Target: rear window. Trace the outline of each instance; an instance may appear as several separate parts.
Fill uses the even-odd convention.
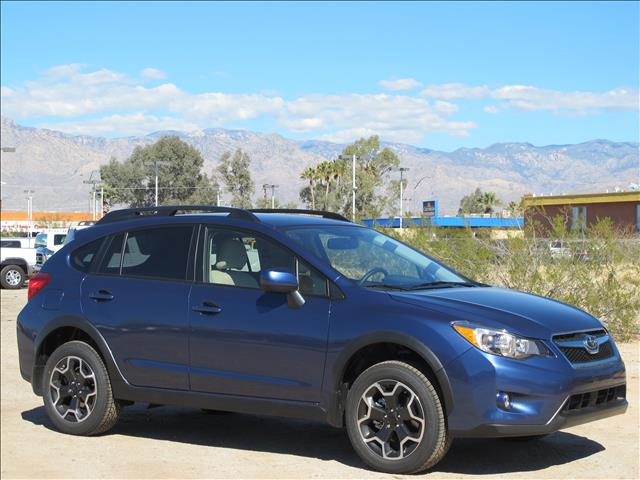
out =
[[[10,240],[4,240],[0,242],[0,247],[7,248],[21,248],[21,246],[20,241]]]
[[[98,239],[80,247],[78,249],[74,250],[71,256],[71,262],[73,267],[78,270],[86,273],[88,272],[95,257],[102,243],[103,239]]]

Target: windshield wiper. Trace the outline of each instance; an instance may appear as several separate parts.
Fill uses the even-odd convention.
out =
[[[432,282],[428,282],[414,285],[404,288],[407,290],[416,290],[429,289],[444,288],[467,287],[474,287],[478,286],[475,283],[467,282],[437,281]]]
[[[388,284],[381,283],[378,283],[374,284],[364,285],[365,288],[371,288],[387,290],[409,290],[410,288],[403,286]]]

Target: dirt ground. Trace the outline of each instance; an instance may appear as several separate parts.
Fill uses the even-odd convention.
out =
[[[319,423],[235,414],[211,415],[192,409],[169,407],[147,408],[143,404],[126,408],[117,427],[107,435],[91,438],[67,436],[54,431],[46,416],[41,400],[21,378],[18,370],[15,325],[16,316],[26,300],[26,291],[1,290],[1,478],[267,478],[366,478],[391,477],[366,470],[350,447],[346,433]],[[626,415],[572,428],[533,442],[497,440],[456,440],[446,458],[425,476],[433,479],[478,476],[497,478],[576,479],[583,478],[639,478],[639,423],[638,406],[639,346],[638,342],[620,345],[627,366],[629,409]]]

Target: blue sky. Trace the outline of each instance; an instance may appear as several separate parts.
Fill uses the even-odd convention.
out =
[[[69,133],[111,136],[136,135],[164,129],[194,130],[212,127],[238,128],[277,133],[294,139],[322,139],[345,142],[376,132],[384,139],[446,150],[509,141],[528,141],[535,144],[574,143],[596,138],[638,141],[639,27],[639,2],[575,3],[252,3],[52,3],[2,2],[1,61],[2,113],[23,124],[60,129]]]

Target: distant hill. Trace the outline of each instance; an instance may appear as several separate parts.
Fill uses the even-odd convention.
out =
[[[89,186],[82,182],[112,157],[123,159],[130,155],[135,146],[150,144],[163,135],[175,134],[202,152],[207,173],[211,171],[224,151],[242,148],[251,155],[253,176],[256,184],[256,196],[261,195],[263,182],[279,184],[278,196],[282,202],[299,202],[298,193],[304,182],[299,179],[299,174],[305,167],[327,158],[333,158],[342,151],[344,145],[321,141],[294,141],[275,134],[265,134],[239,130],[209,129],[193,132],[156,132],[145,136],[110,139],[87,136],[74,136],[52,130],[24,127],[3,116],[1,123],[2,145],[17,147],[16,153],[2,153],[3,209],[24,209],[26,204],[24,188],[34,188],[34,210],[84,210],[88,208]],[[552,193],[602,191],[626,187],[632,182],[637,183],[639,166],[638,143],[595,140],[575,145],[554,145],[537,147],[527,143],[499,143],[486,148],[462,148],[448,153],[397,143],[384,143],[399,155],[402,165],[410,168],[406,200],[407,207],[416,210],[423,199],[438,198],[444,213],[455,213],[461,197],[478,187],[496,192],[505,203],[518,199],[525,193]],[[416,183],[426,176],[416,188]]]

